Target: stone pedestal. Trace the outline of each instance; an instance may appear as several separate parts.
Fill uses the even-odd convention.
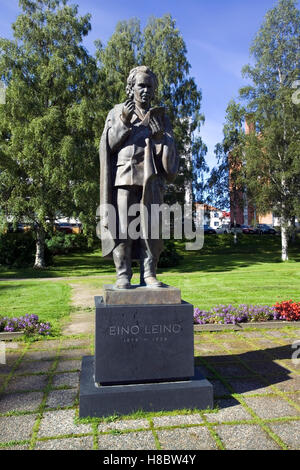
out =
[[[99,302],[100,298],[96,298],[95,361],[95,382],[102,384],[140,383],[175,379],[179,380],[191,378],[194,374],[193,333],[193,305],[184,302],[172,305],[109,305]]]
[[[153,411],[189,408],[205,408],[213,406],[213,394],[212,385],[195,371],[194,360],[193,306],[181,300],[180,290],[168,286],[154,290],[147,287],[138,287],[128,290],[114,290],[112,286],[105,286],[104,297],[95,297],[96,311],[95,357],[83,357],[80,385],[80,417],[93,416],[106,416],[116,413],[121,414],[133,412],[138,410]],[[141,305],[139,301],[143,298],[145,302]]]
[[[113,285],[104,285],[104,291],[103,302],[107,305],[150,305],[181,304],[181,293],[180,289],[171,286],[165,285],[159,288],[154,288],[134,286],[130,289],[115,289]]]
[[[168,411],[184,409],[200,409],[213,408],[213,392],[212,385],[202,376],[196,367],[194,378],[184,381],[173,381],[141,384],[96,386],[93,378],[94,364],[94,357],[90,356],[83,357],[80,385],[80,417],[101,417],[110,416],[116,414],[129,414],[141,410],[150,412],[161,411]]]

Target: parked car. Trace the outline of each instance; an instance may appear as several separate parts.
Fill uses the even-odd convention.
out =
[[[31,228],[30,224],[22,223],[18,223],[15,227],[11,222],[8,226],[8,232],[26,232],[30,230],[31,230]]]
[[[234,223],[231,223],[230,226],[230,232],[234,234],[235,232],[238,233],[243,233],[242,226],[240,224],[236,224],[234,227]]]
[[[216,230],[211,227],[207,225],[204,225],[204,234],[216,234]]]
[[[242,232],[245,234],[258,234],[259,232],[259,230],[258,229],[248,225],[241,225],[242,229]]]
[[[225,234],[230,233],[230,224],[224,224],[216,228],[216,233],[219,234]]]
[[[277,231],[273,228],[266,224],[257,224],[257,229],[259,234],[267,234],[276,235],[277,233]]]
[[[66,234],[71,234],[73,233],[72,226],[70,224],[66,223],[58,223],[60,224],[56,224],[56,229],[57,231],[62,232]]]

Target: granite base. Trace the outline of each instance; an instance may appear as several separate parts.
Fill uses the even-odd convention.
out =
[[[162,381],[184,380],[194,376],[194,342],[193,319],[193,305],[183,301],[179,304],[169,305],[105,305],[99,297],[95,297],[96,311],[95,340],[95,382],[105,385]]]
[[[167,411],[185,409],[202,409],[213,408],[213,387],[199,372],[198,368],[195,368],[195,376],[191,379],[184,381],[179,381],[141,384],[121,385],[107,385],[97,386],[94,381],[94,356],[84,356],[82,362],[82,368],[80,378],[79,413],[79,418],[90,417],[103,417],[115,414],[123,415],[132,413],[141,410],[146,412]]]

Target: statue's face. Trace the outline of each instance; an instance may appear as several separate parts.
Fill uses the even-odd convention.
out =
[[[136,75],[135,84],[133,87],[133,94],[134,94],[133,98],[136,103],[142,107],[146,107],[150,106],[150,102],[154,95],[154,84],[151,76],[142,72],[140,72]]]

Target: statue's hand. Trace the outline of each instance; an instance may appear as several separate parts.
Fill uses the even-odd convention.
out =
[[[162,140],[164,133],[164,129],[161,122],[158,118],[153,116],[150,120],[149,125],[151,132],[152,136],[156,142]]]
[[[133,114],[134,113],[135,105],[133,101],[129,99],[125,102],[125,103],[123,107],[121,117],[123,121],[126,125],[129,125]]]

